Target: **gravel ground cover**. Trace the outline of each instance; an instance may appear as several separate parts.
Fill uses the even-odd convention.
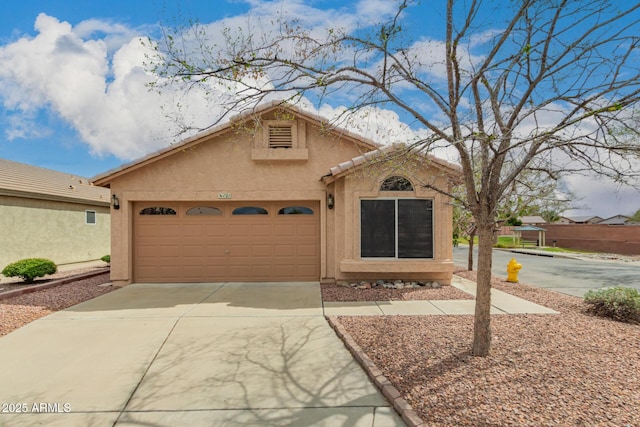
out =
[[[640,426],[640,326],[621,323],[588,315],[581,299],[521,284],[513,284],[494,278],[493,287],[560,311],[560,315],[496,315],[492,317],[493,341],[491,355],[485,359],[470,355],[473,329],[473,316],[421,316],[339,317],[339,321],[429,426]],[[475,273],[457,272],[461,276],[475,280]]]
[[[5,335],[39,318],[114,290],[114,286],[97,286],[109,282],[109,272],[100,275],[51,288],[31,293],[0,300],[0,336]],[[67,276],[75,272],[67,272]],[[35,284],[41,284],[41,280]]]
[[[321,284],[322,299],[327,302],[348,301],[369,301],[434,300],[474,299],[471,295],[452,286],[443,286],[440,288],[420,288],[398,289],[387,289],[380,286],[375,288],[367,289],[362,289],[340,286],[336,284]]]
[[[55,280],[81,274],[86,273],[95,272],[101,270],[105,270],[106,264],[98,266],[89,266],[70,269],[59,268],[56,273],[42,277],[35,278],[33,284],[26,284],[20,277],[7,277],[0,275],[0,292],[4,292],[9,290],[16,289],[49,282]]]

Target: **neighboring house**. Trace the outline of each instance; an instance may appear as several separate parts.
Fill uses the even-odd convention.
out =
[[[10,263],[26,258],[39,257],[49,259],[58,265],[99,259],[109,253],[110,246],[109,189],[93,186],[86,178],[6,160],[0,158],[0,233],[2,237],[0,247],[0,270]]]
[[[119,201],[120,209],[112,211],[111,279],[117,285],[140,282],[285,281],[324,281],[358,279],[418,279],[450,282],[453,270],[452,251],[452,209],[449,198],[428,187],[448,189],[459,176],[459,168],[429,155],[395,156],[398,148],[384,148],[342,129],[328,129],[325,119],[294,108],[273,103],[216,128],[94,178],[94,184],[107,187]]]
[[[603,220],[600,216],[571,216],[573,217],[562,216],[559,220],[554,223],[557,224],[596,224]]]
[[[545,219],[540,216],[533,215],[535,216],[523,216],[519,219],[522,221],[522,225],[537,225],[544,224],[546,223]]]
[[[627,225],[633,223],[633,222],[630,217],[623,215],[616,215],[611,217],[610,217],[603,220],[599,222],[599,224],[608,225]]]

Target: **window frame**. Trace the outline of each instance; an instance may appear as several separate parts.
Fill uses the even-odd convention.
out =
[[[396,197],[368,197],[360,198],[358,202],[359,206],[358,225],[358,240],[359,244],[358,251],[360,259],[369,261],[408,260],[432,260],[436,258],[435,231],[435,212],[434,208],[435,198],[405,197],[398,196]],[[398,218],[399,218],[399,200],[422,200],[431,202],[431,257],[399,257],[399,242],[400,238]],[[389,200],[394,201],[394,231],[395,235],[394,250],[394,257],[384,256],[377,257],[375,256],[363,256],[362,223],[362,201],[382,201]]]
[[[97,211],[93,210],[85,210],[85,224],[88,225],[96,225],[97,223]],[[92,213],[93,215],[93,222],[89,222],[89,214]]]
[[[379,192],[414,192],[414,187],[412,182],[407,178],[401,175],[391,175],[386,178],[380,185]],[[397,184],[401,183],[406,187],[402,188],[384,188]]]

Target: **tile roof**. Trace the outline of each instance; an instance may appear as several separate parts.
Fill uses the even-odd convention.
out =
[[[396,151],[400,153],[404,153],[405,147],[401,144],[387,146],[371,151],[365,153],[352,159],[342,163],[334,167],[330,168],[329,174],[323,178],[336,177],[349,172],[354,169],[378,157],[384,158],[383,156],[388,155]],[[432,164],[444,169],[454,175],[461,175],[461,169],[459,166],[430,154],[419,154]]]
[[[108,206],[110,202],[110,191],[104,188],[93,186],[87,178],[7,160],[0,158],[0,195],[25,197],[48,200],[66,201],[66,202]]]

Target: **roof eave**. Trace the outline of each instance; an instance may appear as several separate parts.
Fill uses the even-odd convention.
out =
[[[5,189],[0,189],[0,195],[2,196],[26,198],[40,200],[54,201],[85,205],[109,207],[111,202],[108,200],[102,201],[82,198],[80,197],[69,197],[40,193],[28,192]]]
[[[369,161],[384,155],[391,151],[398,150],[398,148],[393,146],[386,146],[377,150],[369,152],[331,168],[329,173],[320,179],[327,185],[328,185],[343,177],[348,175],[366,166]],[[460,167],[437,157],[431,154],[427,154],[423,156],[431,165],[443,171],[458,184],[462,182],[462,171]]]
[[[135,160],[97,175],[90,179],[94,185],[109,188],[112,180],[147,165],[172,155],[179,150],[189,148],[226,131],[239,122],[245,121],[256,115],[263,115],[277,108],[286,108],[292,111],[297,117],[311,122],[316,121],[320,123],[326,123],[326,118],[305,111],[296,106],[286,105],[279,101],[273,101],[258,109],[242,113],[230,118],[230,120],[211,129],[197,134],[187,138],[177,144],[161,149]],[[355,144],[370,150],[375,150],[381,146],[368,139],[355,134],[347,130],[335,127],[329,131],[349,139]]]

